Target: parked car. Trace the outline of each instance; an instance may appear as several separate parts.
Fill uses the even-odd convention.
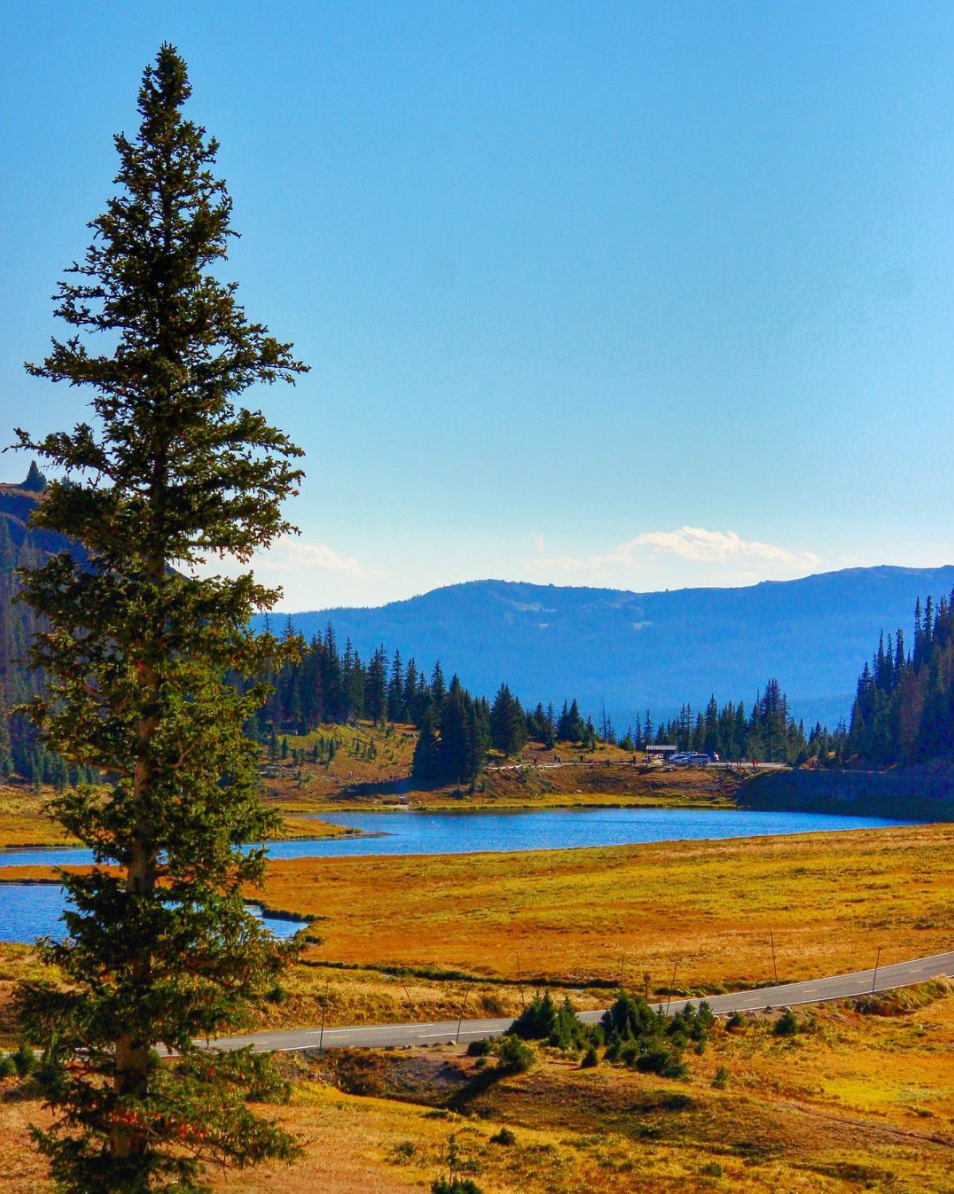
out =
[[[679,752],[671,756],[669,760],[670,764],[676,766],[706,766],[711,761],[709,755],[697,752],[685,751],[687,752]]]

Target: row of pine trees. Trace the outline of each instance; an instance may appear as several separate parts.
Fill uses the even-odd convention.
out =
[[[470,783],[479,772],[491,747],[508,757],[517,756],[529,740],[549,751],[561,742],[589,750],[600,740],[637,753],[651,743],[675,743],[679,749],[719,754],[722,759],[760,758],[765,761],[799,763],[816,753],[834,761],[843,757],[844,726],[833,735],[818,724],[810,733],[791,714],[788,701],[777,680],[770,680],[747,714],[743,703],[718,705],[713,695],[703,713],[685,704],[677,717],[654,726],[650,712],[620,738],[604,713],[599,731],[591,719],[582,717],[577,699],[564,701],[559,714],[552,704],[525,710],[508,685],[502,683],[492,703],[467,691],[455,674],[448,685],[439,661],[428,676],[412,657],[405,662],[398,650],[391,657],[380,645],[365,664],[349,638],[340,651],[333,626],[329,623],[323,636],[316,636],[304,651],[301,660],[271,677],[272,695],[259,712],[257,735],[263,743],[279,732],[304,734],[327,722],[344,723],[354,719],[415,725],[421,731],[414,762],[414,777],[424,781]],[[287,634],[295,633],[289,620]]]
[[[753,702],[751,711],[747,713],[743,702],[720,705],[712,695],[704,711],[695,711],[686,703],[677,716],[654,725],[650,711],[617,742],[623,749],[641,751],[651,744],[673,744],[680,750],[716,755],[723,760],[755,759],[799,765],[814,755],[834,756],[839,738],[844,736],[844,727],[831,734],[818,723],[808,735],[803,722],[795,720],[786,697],[777,679],[771,679]],[[612,725],[604,719],[602,737],[611,742],[616,740]]]
[[[954,592],[935,604],[932,596],[916,604],[911,648],[907,647],[902,629],[887,637],[883,634],[870,664],[866,663],[858,682],[848,738],[848,753],[875,764],[921,761],[954,753]]]
[[[390,657],[381,645],[365,663],[349,638],[340,650],[333,626],[329,623],[323,636],[315,636],[297,661],[269,678],[272,690],[269,700],[260,708],[254,732],[261,742],[272,741],[276,733],[308,734],[322,724],[366,720],[379,724],[414,724],[420,732],[413,764],[415,778],[425,782],[473,782],[492,747],[505,756],[516,756],[531,737],[549,748],[562,741],[593,747],[597,737],[592,721],[582,719],[577,701],[564,702],[561,714],[540,705],[528,715],[507,684],[502,684],[493,702],[469,693],[455,674],[448,683],[439,660],[429,675],[411,658],[405,662],[398,650]],[[295,633],[289,620],[286,633]]]

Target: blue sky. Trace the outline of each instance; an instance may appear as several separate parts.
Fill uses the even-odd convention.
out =
[[[112,191],[114,131],[134,131],[138,77],[164,38],[187,57],[195,90],[189,113],[218,137],[241,238],[229,264],[248,312],[294,343],[313,371],[294,388],[269,388],[253,398],[306,448],[307,483],[290,511],[303,533],[258,563],[264,578],[286,585],[285,609],[374,603],[483,576],[640,589],[751,582],[858,564],[954,562],[954,7],[949,4],[801,3],[163,3],[4,3],[0,72],[0,296],[0,396],[5,421],[43,432],[83,417],[81,395],[25,377],[21,361],[41,357],[55,326],[49,295]],[[0,478],[15,480],[27,465],[9,454],[0,460]]]

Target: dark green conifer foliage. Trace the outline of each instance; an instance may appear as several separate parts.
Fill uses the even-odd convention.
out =
[[[242,732],[266,694],[259,685],[240,692],[225,676],[256,677],[278,668],[296,644],[249,633],[249,617],[277,598],[251,577],[195,579],[191,566],[210,554],[228,552],[242,561],[290,528],[280,509],[302,475],[292,462],[300,450],[260,414],[235,403],[255,382],[291,381],[305,366],[237,305],[235,284],[219,282],[210,270],[226,257],[231,201],[213,171],[217,144],[180,111],[191,93],[184,61],[166,44],[142,78],[137,137],[117,136],[119,193],[92,224],[94,243],[59,288],[57,314],[75,330],[31,374],[92,389],[92,420],[36,442],[18,429],[19,444],[52,464],[54,476],[32,524],[79,540],[88,555],[85,569],[64,552],[22,575],[25,599],[48,628],[35,642],[32,661],[49,677],[49,691],[28,704],[48,746],[75,767],[93,765],[111,778],[108,788],[65,791],[52,804],[61,824],[93,850],[98,863],[87,877],[61,876],[74,906],[66,916],[69,938],[41,950],[68,980],[62,990],[31,982],[20,991],[20,1013],[29,1040],[44,1051],[39,1073],[55,1116],[52,1130],[35,1132],[58,1189],[73,1194],[202,1190],[205,1163],[249,1165],[265,1158],[293,1156],[294,1144],[276,1125],[253,1114],[245,1096],[274,1086],[268,1058],[204,1051],[191,1042],[241,1026],[249,1004],[270,988],[290,955],[244,909],[242,886],[263,876],[263,850],[240,847],[267,838],[274,824],[255,798],[257,746]],[[105,355],[97,355],[96,332],[106,333]],[[179,1055],[162,1063],[159,1045]]]

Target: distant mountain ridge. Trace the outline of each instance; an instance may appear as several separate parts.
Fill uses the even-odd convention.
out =
[[[420,596],[374,608],[336,608],[292,614],[293,626],[309,639],[331,622],[341,643],[348,636],[365,660],[381,642],[430,670],[437,658],[475,694],[492,696],[503,680],[527,703],[577,696],[584,711],[599,719],[602,701],[620,732],[650,707],[655,718],[674,715],[685,700],[699,709],[713,692],[720,701],[743,699],[748,707],[767,678],[777,676],[800,717],[833,723],[849,714],[858,675],[881,629],[911,631],[915,599],[949,594],[954,586],[954,565],[925,569],[886,566],[847,569],[784,582],[769,581],[743,588],[687,589],[649,593],[484,580],[440,588]]]

